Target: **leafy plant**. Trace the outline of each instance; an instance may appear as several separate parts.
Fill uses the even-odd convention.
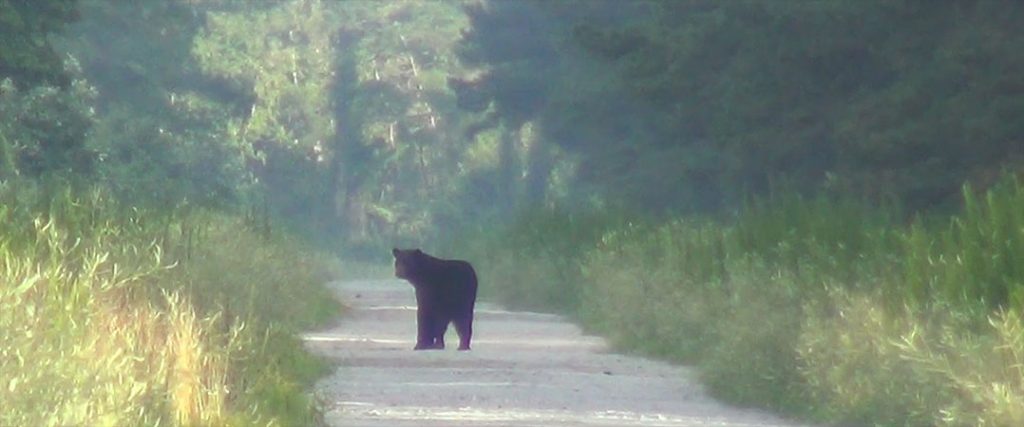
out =
[[[250,425],[257,422],[307,426],[315,416],[315,408],[302,389],[322,371],[323,363],[305,353],[293,334],[327,318],[337,310],[323,287],[325,261],[291,241],[261,237],[239,223],[214,215],[188,215],[127,211],[100,191],[84,199],[69,195],[51,199],[24,186],[0,191],[5,207],[0,232],[0,379],[0,400],[5,401],[0,425],[108,425],[161,424],[184,425]],[[249,256],[243,263],[241,246]]]
[[[501,300],[530,305],[539,296],[549,307],[577,314],[584,326],[605,335],[619,348],[697,365],[714,394],[738,403],[770,407],[829,422],[887,425],[1017,425],[1021,416],[1019,306],[1016,274],[1024,261],[1018,248],[1021,187],[1012,176],[983,196],[982,204],[971,190],[964,190],[964,212],[948,221],[919,221],[903,227],[889,209],[873,209],[853,201],[828,198],[807,199],[790,193],[753,201],[729,223],[695,219],[642,224],[580,220],[558,212],[534,213],[477,249],[485,265],[496,265],[499,273],[489,276]]]

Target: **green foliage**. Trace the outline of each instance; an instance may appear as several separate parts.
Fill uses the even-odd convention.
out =
[[[794,290],[794,285],[802,282],[788,270],[773,268],[773,264],[752,260],[729,266],[731,276],[728,295],[708,299],[705,303],[724,305],[720,310],[701,320],[711,327],[715,337],[699,362],[703,380],[718,396],[743,405],[760,405],[791,413],[808,410],[804,393],[804,380],[797,369],[801,364],[796,348],[803,317],[801,302],[807,297]]]
[[[577,262],[601,237],[601,231],[619,222],[620,218],[612,214],[597,216],[561,212],[557,214],[540,211],[522,215],[518,221],[509,225],[505,231],[498,233],[483,224],[445,242],[448,251],[458,251],[477,255],[471,260],[477,268],[481,277],[498,278],[519,284],[515,286],[491,286],[481,287],[481,294],[487,298],[494,298],[512,307],[533,310],[575,313],[579,305],[580,289],[573,287],[581,282],[583,271]],[[465,247],[467,243],[474,244],[472,248]],[[524,264],[526,258],[534,261]]]
[[[330,80],[332,50],[329,41],[331,30],[324,4],[313,1],[292,1],[273,7],[208,12],[202,33],[193,41],[192,55],[205,75],[230,81],[243,88],[253,101],[249,107],[249,115],[240,129],[233,129],[243,141],[253,144],[256,151],[266,150],[261,144],[299,145],[295,148],[311,149],[334,133],[328,121],[329,100],[325,97]]]
[[[919,364],[904,357],[897,346],[907,334],[924,325],[901,313],[897,314],[890,313],[877,297],[852,295],[838,291],[833,294],[828,311],[808,309],[804,318],[797,348],[800,354],[801,371],[807,383],[807,388],[821,417],[856,424],[891,425],[936,425],[942,404],[957,398],[949,393],[948,384]],[[933,340],[936,336],[931,334],[921,340]]]
[[[987,307],[1012,307],[1024,310],[1024,266],[1020,261],[1024,256],[1024,189],[1017,178],[1003,183],[984,193],[981,201],[969,185],[964,187],[964,215],[951,221],[949,227],[932,244],[909,247],[909,251],[922,251],[923,255],[912,256],[915,260],[930,259],[933,271],[927,282],[917,286],[931,286],[934,293],[941,293],[944,299],[953,300],[964,299],[966,303],[980,302]]]
[[[72,60],[66,64],[69,74],[75,78],[67,88],[41,85],[19,90],[18,83],[8,78],[0,80],[0,117],[5,118],[0,124],[0,179],[18,176],[36,177],[76,173],[85,174],[93,171],[96,153],[86,144],[86,135],[95,119],[90,104],[97,92],[83,79],[77,63]]]
[[[755,254],[774,264],[782,265],[798,277],[798,282],[813,284],[815,289],[803,289],[807,291],[822,290],[825,283],[837,281],[851,287],[871,289],[879,284],[857,280],[869,273],[886,257],[898,255],[901,241],[891,226],[899,218],[898,209],[886,206],[877,207],[849,198],[820,197],[808,199],[793,191],[781,191],[769,197],[751,200],[738,214],[732,232],[725,245],[728,254]],[[865,254],[873,254],[873,259],[865,259]]]
[[[340,22],[338,74],[335,81],[336,119],[349,127],[340,129],[333,149],[339,166],[334,181],[345,183],[345,188],[335,188],[335,196],[344,201],[342,220],[350,226],[345,235],[349,242],[371,248],[367,251],[385,254],[386,241],[423,241],[450,229],[449,225],[467,219],[460,198],[492,166],[475,157],[471,149],[475,141],[462,136],[465,121],[470,121],[456,109],[454,96],[446,84],[446,77],[466,72],[453,53],[460,34],[467,24],[456,2],[395,1],[382,4],[347,2],[334,8]]]
[[[577,286],[581,291],[581,317],[585,323],[608,335],[624,348],[638,350],[691,363],[698,360],[716,333],[706,319],[724,311],[726,302],[721,299],[726,278],[721,250],[721,237],[714,228],[697,223],[678,221],[659,227],[633,225],[609,228],[596,246],[589,246],[581,267],[584,272],[583,281]],[[675,262],[663,262],[670,258]]]
[[[716,395],[741,404],[765,406],[829,422],[883,425],[1016,425],[1021,421],[1020,355],[1024,353],[1018,329],[1021,318],[1017,273],[1024,260],[1018,251],[1021,187],[1016,179],[1009,178],[981,196],[965,189],[963,213],[946,223],[939,221],[900,226],[894,210],[871,208],[848,199],[806,198],[783,192],[769,199],[755,199],[729,223],[691,219],[655,224],[586,220],[556,212],[534,213],[481,246],[465,248],[480,255],[479,263],[503,302],[567,311],[623,349],[698,365],[704,379]]]
[[[0,2],[0,37],[4,42],[0,47],[0,80],[12,78],[22,90],[34,86],[66,86],[69,80],[65,74],[60,56],[54,51],[49,38],[50,34],[59,33],[69,23],[78,18],[77,0],[40,0],[36,1],[4,0]]]
[[[301,243],[284,235],[272,234],[268,237],[256,228],[237,233],[242,226],[217,217],[207,218],[194,213],[187,222],[177,226],[192,239],[192,246],[182,263],[184,280],[180,285],[195,297],[197,307],[203,312],[221,310],[241,317],[245,322],[262,327],[270,327],[269,321],[294,333],[329,319],[337,310],[336,302],[319,285],[329,280],[325,273],[326,258],[306,253],[308,249]]]
[[[803,375],[823,417],[850,423],[883,425],[1010,426],[1024,422],[1024,413],[1020,404],[1024,391],[1020,366],[1024,345],[1021,341],[1022,318],[1016,312],[998,311],[990,315],[986,326],[975,331],[965,330],[956,312],[936,310],[924,313],[931,321],[921,322],[921,311],[892,313],[885,308],[885,301],[876,295],[854,295],[836,292],[831,299],[842,316],[826,316],[822,313],[812,314],[806,318],[799,346]]]
[[[168,2],[120,7],[96,0],[85,3],[85,19],[77,28],[81,40],[69,42],[70,50],[89,58],[92,72],[114,104],[101,122],[103,148],[114,157],[108,176],[115,186],[146,168],[151,171],[138,187],[125,187],[126,198],[137,200],[136,194],[157,194],[161,203],[210,206],[226,200],[258,205],[282,223],[335,247],[339,238],[349,247],[376,245],[376,239],[411,239],[437,232],[440,221],[434,212],[456,211],[443,195],[455,194],[473,176],[461,154],[465,141],[456,136],[462,119],[455,114],[454,98],[445,85],[446,77],[461,70],[451,52],[466,21],[454,2],[395,1],[384,4],[298,0],[257,4],[230,2]],[[100,43],[109,39],[110,22],[127,21],[132,38],[120,37],[111,49],[131,66],[111,68]],[[151,45],[161,46],[168,54],[157,57],[149,54]],[[176,183],[161,189],[151,188],[163,180]]]
[[[81,199],[66,191],[56,198],[38,191],[26,180],[15,189],[3,187],[0,232],[0,354],[0,400],[5,401],[0,423],[7,425],[250,425],[254,424],[311,425],[316,418],[315,406],[303,390],[324,370],[322,362],[305,353],[294,334],[328,318],[337,310],[323,286],[326,260],[285,239],[259,237],[247,227],[217,215],[166,213],[124,209],[100,191]]]
[[[251,178],[246,166],[246,147],[230,135],[232,112],[239,109],[232,85],[221,86],[200,72],[190,50],[192,40],[201,23],[199,5],[182,2],[145,2],[119,3],[102,0],[84,0],[81,4],[82,19],[69,28],[67,36],[58,43],[62,50],[82,61],[82,77],[95,87],[96,94],[90,106],[95,109],[94,122],[86,143],[97,154],[96,171],[101,181],[119,198],[128,203],[169,209],[181,205],[224,208],[244,202],[251,189]]]
[[[464,60],[487,69],[481,78],[463,82],[489,96],[499,120],[509,123],[536,121],[542,144],[559,146],[572,154],[581,166],[575,181],[593,185],[612,203],[670,212],[729,212],[741,206],[750,194],[770,195],[773,180],[788,179],[799,192],[810,195],[824,188],[881,201],[893,195],[911,210],[952,207],[959,187],[967,179],[988,187],[1001,168],[1020,169],[1020,99],[1024,33],[1016,23],[1024,14],[1024,6],[1004,7],[997,1],[973,1],[942,9],[914,1],[721,2],[700,0],[668,2],[491,2],[468,8],[471,24],[463,39]]]

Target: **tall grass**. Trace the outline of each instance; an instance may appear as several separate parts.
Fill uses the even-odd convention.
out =
[[[1024,187],[1014,178],[981,194],[965,186],[963,212],[949,220],[907,221],[892,209],[867,206],[855,201],[782,195],[752,202],[729,221],[685,219],[629,226],[626,221],[575,221],[595,228],[578,231],[565,226],[566,217],[554,211],[545,220],[529,219],[514,226],[508,237],[491,237],[492,244],[480,247],[480,269],[501,291],[499,298],[530,300],[540,288],[545,299],[564,297],[572,303],[546,302],[551,307],[571,307],[586,326],[607,336],[621,348],[700,366],[704,379],[715,393],[734,402],[770,407],[824,421],[862,425],[1024,426],[1024,243]],[[569,266],[570,275],[549,275],[562,266]]]
[[[466,253],[473,256],[474,265],[480,262],[489,273],[503,276],[502,282],[514,283],[514,286],[481,286],[482,297],[496,299],[514,308],[554,312],[564,312],[575,313],[578,307],[580,291],[576,286],[582,283],[582,266],[577,262],[601,237],[604,230],[621,221],[621,217],[612,214],[599,216],[566,213],[553,216],[544,212],[527,212],[500,233],[494,233],[491,227],[463,236],[456,242],[449,243],[460,247],[446,250],[450,252]],[[526,259],[533,260],[529,263],[522,263]]]
[[[279,236],[259,236],[243,223],[220,215],[145,212],[120,206],[96,191],[80,198],[65,190],[56,194],[25,186],[0,190],[0,351],[0,425],[310,425],[316,421],[315,407],[303,390],[324,366],[302,350],[293,332],[323,320],[336,309],[323,287],[326,260]]]

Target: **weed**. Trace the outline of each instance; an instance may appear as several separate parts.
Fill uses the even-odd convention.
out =
[[[322,285],[323,258],[282,237],[257,236],[242,223],[212,214],[155,213],[124,208],[98,192],[79,199],[66,192],[45,196],[31,188],[1,188],[0,199],[5,201],[0,224],[0,401],[4,402],[0,425],[309,425],[316,409],[302,390],[323,370],[323,363],[305,353],[293,333],[329,317],[336,309]]]
[[[753,201],[730,222],[688,219],[657,224],[582,218],[557,212],[534,212],[501,234],[472,242],[502,302],[567,311],[621,348],[698,365],[713,392],[732,401],[767,406],[832,422],[881,425],[1024,426],[1024,327],[1020,315],[1024,307],[1024,187],[1012,177],[980,196],[965,186],[964,213],[947,221],[919,220],[905,227],[894,209],[871,207],[852,200],[810,199],[783,193]]]

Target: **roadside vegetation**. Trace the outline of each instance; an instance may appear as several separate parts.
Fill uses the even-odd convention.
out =
[[[846,199],[806,198],[787,193],[750,202],[730,221],[695,219],[633,223],[620,216],[589,217],[554,211],[533,214],[499,234],[472,239],[480,246],[465,249],[475,256],[491,297],[517,307],[569,313],[590,330],[608,337],[620,349],[699,366],[703,379],[719,397],[745,405],[765,406],[822,421],[860,425],[1016,426],[1024,424],[1024,268],[1024,188],[1017,179],[1009,178],[986,193],[963,187],[963,210],[949,219],[904,218],[898,209],[874,207]]]
[[[127,208],[109,199],[102,191],[43,196],[41,190],[30,186],[0,188],[0,320],[0,402],[0,424],[50,426],[79,425],[310,425],[316,422],[317,410],[306,390],[327,366],[304,350],[295,334],[324,321],[338,311],[323,283],[328,279],[330,259],[281,234],[263,231],[248,222],[213,212],[153,212]]]
[[[735,403],[771,408],[840,425],[1024,426],[1024,334],[1024,191],[1021,186],[1023,31],[1014,21],[1024,17],[1024,8],[983,0],[947,7],[904,1],[820,2],[695,2],[492,2],[467,9],[471,29],[463,34],[461,58],[487,71],[455,81],[461,107],[491,112],[508,142],[509,180],[484,207],[510,213],[476,223],[475,230],[452,238],[450,253],[462,253],[481,267],[482,292],[513,306],[567,313],[623,349],[699,366],[713,392]]]

